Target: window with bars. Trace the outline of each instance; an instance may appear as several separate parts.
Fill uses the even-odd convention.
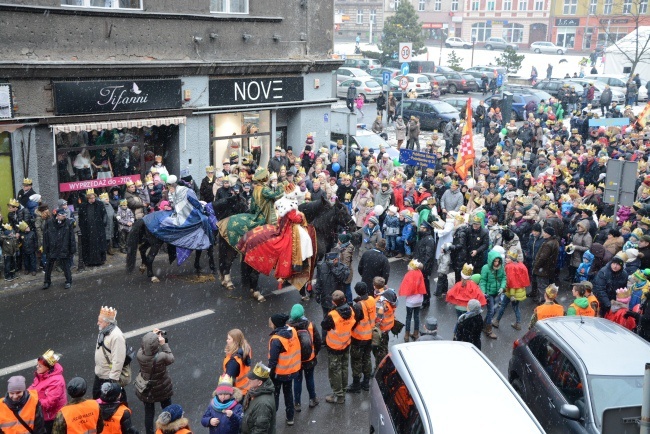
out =
[[[575,15],[577,10],[577,0],[564,0],[563,10],[563,14],[566,15]]]
[[[96,8],[119,9],[142,9],[142,0],[61,0],[61,6],[70,6],[83,7]]]
[[[210,8],[211,12],[217,13],[240,14],[248,14],[248,0],[211,0],[210,4]]]
[[[363,24],[363,11],[362,9],[358,9],[357,11],[356,18],[356,24]]]
[[[608,15],[612,14],[613,4],[613,0],[605,0],[605,2],[603,12],[604,15]]]

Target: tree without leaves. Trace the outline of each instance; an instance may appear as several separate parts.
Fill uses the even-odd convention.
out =
[[[397,52],[399,48],[399,43],[408,42],[412,42],[412,56],[422,54],[426,52],[426,48],[424,44],[424,39],[422,35],[422,26],[418,19],[417,13],[409,1],[401,1],[394,15],[385,20],[382,38],[379,48],[382,52],[382,64],[386,64],[393,58],[393,54]]]

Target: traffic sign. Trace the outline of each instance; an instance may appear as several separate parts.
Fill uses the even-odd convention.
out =
[[[406,90],[408,87],[409,82],[407,77],[401,77],[399,81],[399,86],[402,90]]]
[[[405,62],[401,64],[401,68],[400,69],[401,75],[406,75],[410,72],[410,68],[408,63]]]
[[[409,62],[411,61],[412,51],[412,44],[413,43],[410,42],[406,43],[399,43],[399,49],[398,53],[399,59],[402,62]]]
[[[391,73],[388,71],[384,71],[382,75],[383,80],[383,84],[385,85],[389,84],[391,76]]]

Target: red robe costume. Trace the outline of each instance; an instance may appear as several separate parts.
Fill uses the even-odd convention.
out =
[[[612,300],[610,311],[605,315],[605,318],[622,326],[633,332],[636,328],[636,321],[631,317],[627,318],[623,317],[628,310],[623,303],[618,302],[617,300]]]
[[[420,294],[426,294],[426,289],[422,271],[418,269],[419,270],[409,270],[405,275],[399,288],[399,296],[407,297],[408,296]]]
[[[454,285],[448,292],[446,298],[447,302],[466,309],[468,302],[472,299],[476,299],[480,302],[481,306],[485,306],[487,303],[485,296],[478,285],[474,281],[467,279],[469,280],[462,280]]]

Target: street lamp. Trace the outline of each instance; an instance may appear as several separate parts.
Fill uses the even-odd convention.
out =
[[[476,37],[472,37],[471,39],[472,45],[471,66],[473,67],[474,49],[475,47]]]

